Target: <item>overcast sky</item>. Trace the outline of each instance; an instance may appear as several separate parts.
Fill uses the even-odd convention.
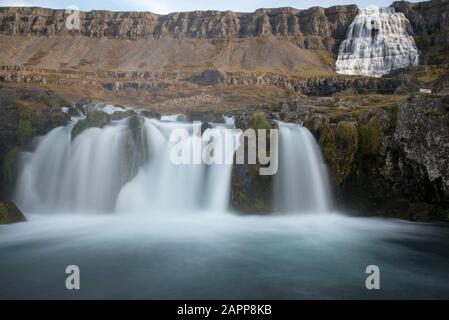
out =
[[[64,0],[60,1],[48,0],[0,0],[0,6],[37,6],[51,8],[66,8],[71,5],[77,6],[80,10],[87,11],[104,9],[118,11],[150,11],[155,13],[164,14],[171,12],[181,11],[204,10],[210,9],[217,10],[228,10],[244,12],[251,12],[259,8],[269,8],[290,6],[296,8],[303,9],[318,5],[323,7],[327,7],[338,4],[357,4],[361,9],[370,5],[386,6],[390,5],[393,1],[385,0],[288,0],[225,0],[221,1],[215,0],[202,0],[198,1],[190,0],[111,0],[107,1],[87,0]],[[410,2],[418,2],[412,0]]]

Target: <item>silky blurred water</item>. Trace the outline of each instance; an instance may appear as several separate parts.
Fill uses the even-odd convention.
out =
[[[158,215],[93,215],[85,214],[29,215],[29,222],[0,227],[0,299],[47,299],[51,298],[70,299],[311,299],[449,298],[449,229],[444,226],[412,223],[394,220],[346,217],[338,214],[258,217],[243,217],[225,213],[200,212],[187,214],[165,212]],[[81,290],[71,292],[65,288],[65,266],[74,264],[81,268]],[[381,274],[381,290],[371,291],[365,290],[365,267],[373,264],[379,266]]]

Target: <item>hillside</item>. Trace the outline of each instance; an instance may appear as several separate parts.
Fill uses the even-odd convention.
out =
[[[334,55],[345,36],[346,29],[357,13],[357,6],[333,6],[327,9],[316,7],[306,10],[299,10],[291,8],[269,9],[260,9],[252,13],[220,12],[216,11],[175,13],[167,15],[157,15],[149,13],[94,11],[80,13],[81,30],[71,31],[65,28],[65,11],[39,8],[0,8],[0,64],[32,66],[51,69],[104,70],[189,71],[213,67],[231,71],[243,70],[254,71],[270,71],[293,74],[313,70],[329,72],[333,69]]]

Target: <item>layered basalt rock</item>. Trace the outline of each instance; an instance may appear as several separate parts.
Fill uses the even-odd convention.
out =
[[[396,11],[404,13],[410,22],[414,30],[414,37],[419,50],[421,51],[421,64],[436,64],[449,63],[449,2],[445,0],[433,0],[416,3],[412,3],[405,1],[397,1],[392,4]]]
[[[252,13],[238,13],[230,11],[223,12],[217,11],[200,11],[173,13],[166,15],[159,15],[147,12],[118,12],[102,11],[80,12],[80,23],[81,29],[74,33],[89,37],[104,37],[122,39],[135,39],[147,37],[159,37],[167,35],[177,38],[183,37],[194,38],[253,37],[270,34],[280,36],[291,36],[298,45],[305,48],[333,50],[336,44],[344,38],[346,29],[356,14],[358,9],[355,5],[326,8],[314,7],[307,10],[299,10],[291,8],[267,9],[260,9]],[[55,10],[40,8],[6,8],[0,8],[0,33],[11,35],[39,35],[50,36],[71,33],[65,26],[67,15],[64,10]]]
[[[245,86],[249,85],[268,86],[275,86],[281,88],[290,88],[302,94],[314,96],[329,96],[339,92],[352,89],[359,93],[374,92],[382,94],[390,94],[395,92],[403,83],[403,79],[397,78],[362,78],[338,76],[328,77],[306,77],[298,78],[272,73],[263,73],[265,74],[246,72],[221,72],[215,69],[207,69],[202,72],[194,74],[187,79],[202,86],[221,85],[232,85]]]

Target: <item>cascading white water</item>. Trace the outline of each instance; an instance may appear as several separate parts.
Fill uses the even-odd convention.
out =
[[[192,124],[176,122],[175,118],[167,117],[168,122],[149,119],[143,119],[143,144],[137,144],[132,141],[128,119],[116,121],[102,129],[94,128],[86,130],[72,140],[71,132],[77,120],[66,127],[56,128],[40,140],[35,151],[22,153],[22,164],[16,190],[15,200],[21,209],[27,212],[39,211],[48,212],[140,212],[180,211],[206,209],[225,211],[229,208],[232,162],[232,158],[237,146],[237,137],[224,129],[234,126],[227,118],[225,124],[218,124],[205,131],[204,135],[219,136],[227,142],[223,146],[234,146],[219,152],[224,159],[224,164],[173,164],[170,159],[170,151],[173,144],[169,139],[172,130],[182,128],[187,129],[190,135],[185,143],[190,146],[198,142],[201,149],[206,143],[199,134],[194,134]],[[139,167],[134,178],[131,170],[135,159],[131,156],[137,152],[144,153],[144,163],[136,163]],[[211,139],[212,145],[216,146],[215,139]]]
[[[219,212],[226,212],[230,206],[231,178],[233,157],[239,145],[239,132],[227,129],[234,128],[233,118],[225,118],[225,123],[208,123],[209,128],[201,134],[201,125],[176,121],[175,117],[165,117],[162,121],[135,116],[115,121],[103,128],[89,128],[73,138],[71,133],[78,119],[74,119],[68,126],[56,128],[41,138],[34,152],[23,152],[20,173],[17,185],[15,201],[24,212],[94,212],[141,213],[180,212],[204,210]],[[275,196],[276,210],[296,212],[324,212],[329,210],[329,189],[325,167],[318,147],[309,131],[300,125],[279,122],[279,171],[275,179]],[[174,164],[171,157],[176,144],[189,151],[189,164]],[[184,141],[172,141],[172,132],[177,129],[183,129],[187,136]]]
[[[275,179],[274,196],[274,202],[275,210],[283,212],[300,212],[323,213],[330,211],[331,205],[328,176],[325,164],[321,155],[321,151],[312,134],[300,124],[290,124],[281,122],[277,122],[279,130],[279,165],[278,172]]]
[[[192,211],[200,209],[212,209],[225,212],[229,207],[232,163],[232,158],[236,148],[236,136],[224,130],[227,126],[223,125],[208,129],[204,132],[203,137],[218,135],[227,142],[222,146],[233,145],[232,149],[222,149],[223,164],[213,164],[209,165],[202,163],[201,159],[194,160],[195,145],[200,149],[204,148],[205,140],[200,136],[200,132],[194,132],[192,123],[181,123],[160,121],[145,119],[145,125],[149,146],[150,160],[140,170],[137,176],[124,187],[118,198],[116,211],[120,212],[171,211]],[[192,150],[192,164],[174,164],[170,159],[170,153],[176,141],[169,141],[171,131],[182,127],[190,132],[190,137],[184,142],[187,149]],[[168,121],[174,120],[167,118]]]
[[[85,131],[72,141],[71,132],[75,122],[67,126],[54,129],[42,139],[33,153],[23,153],[23,160],[21,173],[19,177],[15,199],[21,208],[26,211],[43,211],[47,212],[60,211],[66,211],[87,212],[91,211],[102,212],[112,210],[117,195],[126,178],[126,174],[123,170],[127,164],[127,154],[126,123],[122,121],[103,129],[93,128]]]
[[[338,57],[336,64],[336,71],[341,74],[371,76],[378,77],[389,73],[394,70],[411,66],[419,65],[419,53],[412,35],[412,29],[409,21],[403,13],[397,13],[393,7],[381,8],[374,6],[368,8],[361,10],[349,27],[346,38],[340,46]]]

